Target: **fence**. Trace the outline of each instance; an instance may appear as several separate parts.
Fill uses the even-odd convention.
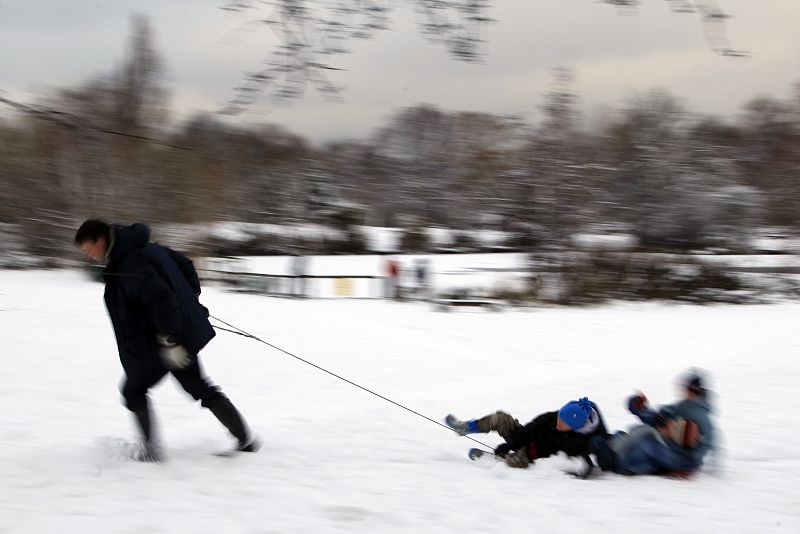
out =
[[[381,276],[355,275],[303,275],[305,276],[258,273],[209,269],[200,269],[204,281],[215,282],[236,290],[274,296],[306,298],[380,298],[384,296],[385,278]]]

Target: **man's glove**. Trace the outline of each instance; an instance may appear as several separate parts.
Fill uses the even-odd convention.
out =
[[[628,408],[631,413],[636,414],[647,407],[648,403],[648,399],[642,392],[638,392],[638,393],[632,396],[628,400]]]
[[[156,338],[159,345],[159,355],[164,365],[168,368],[174,370],[184,369],[190,365],[193,360],[183,345],[179,344],[175,338],[171,336],[163,334],[157,334]]]

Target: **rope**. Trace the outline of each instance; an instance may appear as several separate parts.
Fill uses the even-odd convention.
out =
[[[230,328],[225,328],[214,325],[216,329],[228,332],[252,339],[259,342],[317,369],[364,391],[437,425],[453,433],[453,429],[429,417],[369,389],[294,354],[241,329],[213,315],[209,315],[210,318],[220,322]],[[479,444],[493,453],[494,449],[488,445],[465,434],[465,437]]]

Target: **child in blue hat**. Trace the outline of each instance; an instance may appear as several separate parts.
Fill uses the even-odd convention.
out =
[[[477,419],[462,421],[451,414],[445,418],[445,423],[460,435],[475,433],[485,433],[496,431],[505,441],[494,450],[495,454],[503,458],[509,467],[526,468],[538,459],[548,457],[559,452],[565,452],[568,456],[581,457],[586,461],[590,471],[592,464],[589,454],[589,442],[593,436],[608,436],[604,421],[596,405],[586,397],[569,401],[558,410],[540,414],[524,426],[516,419],[502,410]]]

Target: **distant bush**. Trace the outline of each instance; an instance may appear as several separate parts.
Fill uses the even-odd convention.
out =
[[[550,292],[555,303],[567,305],[593,304],[611,300],[674,300],[700,303],[723,302],[745,302],[752,298],[753,292],[738,278],[717,267],[698,263],[684,257],[678,263],[652,256],[592,254],[565,256],[566,261],[556,268],[556,290]]]
[[[489,298],[502,301],[512,306],[521,306],[539,300],[540,295],[538,290],[538,286],[535,282],[531,281],[527,287],[518,289],[510,287],[504,287],[496,288],[489,292]]]
[[[481,247],[474,237],[465,232],[455,232],[453,239],[453,248],[457,251],[463,253],[478,252]]]
[[[292,249],[292,245],[287,239],[278,235],[266,234],[250,235],[246,240],[233,240],[218,236],[210,236],[199,242],[196,246],[197,251],[211,256],[220,257],[245,256],[287,255]]]
[[[400,240],[400,247],[402,252],[414,254],[415,253],[424,253],[429,251],[430,241],[426,230],[423,226],[419,225],[405,229]]]
[[[540,226],[528,223],[518,222],[514,222],[509,225],[508,236],[504,243],[505,246],[512,250],[528,251],[533,250],[540,246],[543,242],[544,231]]]
[[[325,239],[317,249],[316,252],[322,254],[363,254],[367,252],[367,244],[365,235],[361,230],[355,227],[351,226],[339,237]]]

